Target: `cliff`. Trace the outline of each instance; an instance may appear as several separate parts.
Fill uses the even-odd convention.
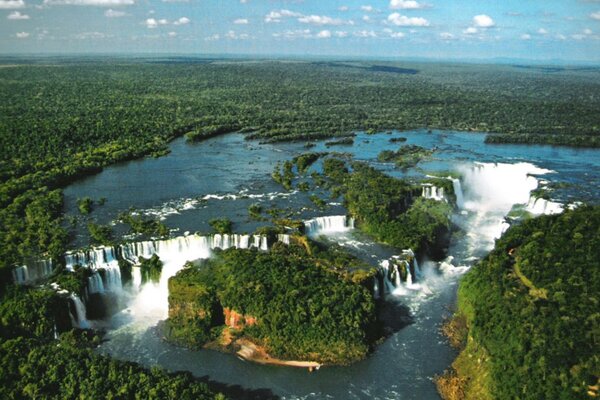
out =
[[[458,311],[453,323],[462,320],[466,330],[457,333],[463,349],[453,364],[453,370],[438,380],[438,387],[446,399],[583,399],[597,397],[600,371],[598,361],[600,322],[598,311],[600,287],[600,270],[598,266],[598,249],[600,245],[600,207],[582,207],[559,215],[534,218],[509,229],[486,258],[468,273],[459,288]]]

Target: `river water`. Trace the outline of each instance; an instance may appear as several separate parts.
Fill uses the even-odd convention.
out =
[[[394,176],[423,176],[429,173],[460,174],[461,178],[457,184],[463,195],[453,221],[464,230],[453,238],[449,252],[452,257],[442,263],[424,262],[418,282],[400,287],[387,295],[388,301],[407,306],[413,321],[382,343],[368,358],[349,367],[328,367],[312,373],[303,370],[250,364],[232,355],[209,350],[191,351],[167,344],[155,334],[155,321],[137,321],[128,308],[105,323],[108,328],[107,340],[98,348],[101,353],[151,366],[159,365],[169,370],[187,370],[200,377],[253,389],[266,389],[285,399],[439,399],[432,380],[449,366],[456,355],[439,332],[442,321],[450,315],[460,277],[493,246],[493,241],[505,228],[504,217],[514,204],[528,204],[530,191],[548,182],[561,186],[552,193],[552,203],[537,204],[536,211],[556,212],[559,203],[596,202],[600,199],[600,150],[540,146],[486,145],[482,134],[419,130],[375,135],[357,134],[354,145],[327,148],[324,142],[319,142],[309,151],[331,151],[346,152]],[[120,213],[133,207],[141,214],[159,216],[178,236],[186,232],[209,232],[208,219],[216,217],[228,217],[233,221],[235,232],[249,232],[266,223],[249,220],[247,209],[250,204],[259,203],[265,208],[274,207],[288,210],[293,217],[306,219],[321,215],[345,214],[339,199],[332,199],[325,210],[314,209],[308,198],[310,193],[287,192],[269,177],[274,165],[306,151],[303,143],[261,145],[238,134],[229,134],[191,145],[180,139],[172,142],[170,154],[162,158],[133,161],[106,168],[102,173],[82,180],[65,189],[66,213],[77,216],[76,199],[81,197],[106,198],[106,203],[91,214],[99,223],[110,223]],[[407,137],[407,143],[435,149],[433,156],[413,169],[402,171],[389,164],[376,162],[377,155],[381,150],[398,148],[400,144],[390,142],[390,137]],[[376,245],[353,230],[329,235],[329,240],[336,241],[377,264],[402,250]],[[89,241],[82,220],[74,231],[73,247],[84,246]],[[124,228],[117,224],[115,228],[122,233]],[[318,171],[321,164],[317,163],[312,167]]]

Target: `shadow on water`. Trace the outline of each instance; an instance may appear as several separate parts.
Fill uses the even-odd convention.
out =
[[[246,389],[239,385],[226,384],[212,380],[207,376],[195,377],[196,380],[205,383],[213,390],[223,393],[229,398],[235,400],[276,400],[281,398],[277,396],[269,389]]]
[[[380,321],[382,321],[385,338],[390,336],[415,322],[414,318],[410,311],[409,307],[399,302],[387,301],[380,301],[378,304],[378,317]]]

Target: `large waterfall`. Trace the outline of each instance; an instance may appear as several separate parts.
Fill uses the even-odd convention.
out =
[[[24,284],[30,284],[45,278],[51,275],[53,271],[53,265],[52,260],[40,260],[27,264],[29,265],[18,266],[12,270],[13,281],[17,284],[23,285]]]
[[[354,218],[349,218],[343,215],[339,215],[337,216],[330,216],[318,217],[304,222],[306,235],[313,236],[323,234],[328,234],[348,231],[354,228]]]

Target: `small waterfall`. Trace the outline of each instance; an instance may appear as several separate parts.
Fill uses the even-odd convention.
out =
[[[543,198],[530,197],[530,198],[525,209],[529,212],[536,215],[549,215],[563,213],[561,212],[565,209],[561,203],[553,202]]]
[[[314,236],[319,234],[328,233],[346,232],[354,228],[354,219],[343,215],[339,216],[332,216],[318,217],[304,222],[306,234],[310,236]]]
[[[278,234],[277,238],[279,239],[277,240],[287,245],[291,244],[290,243],[290,235],[288,234]]]
[[[104,293],[104,284],[101,276],[100,273],[96,272],[95,273],[91,275],[88,279],[88,294],[91,294]]]
[[[449,177],[453,183],[453,187],[456,199],[456,202],[459,209],[463,209],[464,207],[464,197],[460,180],[456,178]]]
[[[90,326],[88,321],[86,318],[86,310],[85,306],[79,297],[75,294],[71,293],[70,298],[74,305],[76,313],[76,317],[71,314],[71,320],[73,327],[77,327],[83,329],[88,329]]]
[[[16,284],[22,285],[27,283],[29,280],[28,268],[25,264],[24,266],[16,267],[12,270],[13,280]]]
[[[373,290],[374,294],[374,298],[376,299],[380,298],[379,278],[377,275],[376,275],[374,278],[374,286]]]
[[[46,278],[52,274],[54,270],[52,260],[48,259],[49,260],[40,260],[28,263],[26,265],[15,267],[12,271],[13,283],[21,285],[33,283],[42,279]]]
[[[428,199],[432,199],[438,201],[446,201],[445,195],[443,187],[437,187],[433,185],[429,184],[424,184],[422,187],[422,197]]]
[[[140,267],[134,266],[132,268],[132,283],[134,288],[138,288],[139,289],[142,283],[142,278],[141,271]]]
[[[408,261],[404,261],[407,273],[406,282],[407,286],[411,286],[413,284],[413,280],[410,267],[410,263]]]

